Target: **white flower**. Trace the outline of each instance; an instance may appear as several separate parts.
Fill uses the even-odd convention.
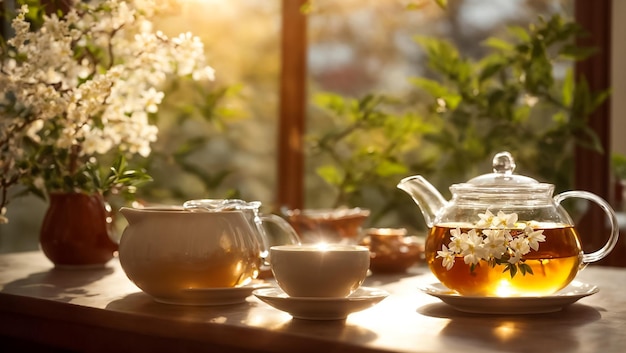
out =
[[[506,261],[511,264],[516,264],[521,260],[522,254],[517,252],[515,252],[509,257],[510,258]]]
[[[527,94],[526,93],[523,97],[523,101],[527,106],[532,107],[539,101],[539,99],[538,97]]]
[[[510,228],[508,229],[514,228],[516,224],[518,219],[518,215],[516,213],[506,214],[504,212],[500,211],[496,214],[498,215],[492,219],[492,223],[491,226],[497,228]]]
[[[158,106],[161,102],[164,97],[164,93],[156,90],[156,89],[152,87],[147,90],[141,93],[141,99],[145,101],[146,111],[150,113],[156,113],[158,110]]]
[[[461,252],[463,248],[463,244],[466,242],[467,234],[461,232],[460,228],[457,227],[456,229],[452,229],[450,230],[451,236],[451,241],[448,246],[450,250],[459,253]]]
[[[206,66],[208,67],[201,68],[200,70],[195,70],[192,75],[193,80],[202,80],[204,79],[213,81],[214,79],[215,81],[215,70],[211,67]]]
[[[538,251],[540,242],[546,241],[542,230],[535,230],[536,222],[518,222],[520,217],[515,213],[507,214],[500,210],[496,215],[487,210],[479,215],[479,219],[467,233],[463,233],[459,227],[450,229],[450,242],[446,245],[442,243],[442,250],[437,252],[437,256],[442,258],[442,265],[448,270],[452,267],[456,256],[463,256],[465,264],[473,266],[478,264],[482,261],[486,261],[493,266],[504,262],[514,266],[522,266],[517,264],[532,250]]]
[[[442,265],[447,269],[445,270],[449,270],[453,267],[455,258],[455,252],[453,251],[449,251],[447,247],[443,244],[442,249],[443,250],[437,251],[437,258],[442,258]]]
[[[545,235],[543,235],[543,230],[535,230],[529,225],[524,228],[524,232],[529,245],[533,250],[537,251],[539,247],[539,242],[544,242],[545,240]]]
[[[487,252],[483,245],[483,238],[474,228],[467,233],[466,241],[462,245],[462,253],[460,254],[464,256],[464,262],[467,264],[477,264],[480,260],[484,259]]]
[[[34,142],[37,143],[41,142],[41,139],[39,135],[37,135],[39,131],[43,128],[44,124],[44,120],[38,119],[31,123],[26,131],[26,135]]]
[[[512,240],[509,244],[509,249],[513,252],[508,260],[509,264],[516,264],[521,260],[522,256],[530,252],[530,248],[528,240],[525,238],[520,236]]]
[[[528,240],[525,238],[519,237],[514,239],[509,243],[509,247],[513,252],[517,254],[524,255],[530,252],[530,248]]]
[[[500,229],[494,230],[490,229],[486,229],[481,232],[487,237],[484,240],[484,248],[486,249],[488,258],[493,258],[500,259],[506,250],[506,238],[505,233],[509,233],[507,231]]]
[[[61,131],[61,135],[57,138],[55,146],[61,149],[68,149],[75,143],[74,134],[75,133],[73,129],[68,127],[66,127]]]
[[[484,214],[478,214],[480,220],[476,223],[476,227],[481,228],[489,228],[491,227],[494,216],[488,209]]]
[[[100,154],[104,154],[108,152],[113,146],[110,139],[104,138],[101,133],[91,133],[87,134],[82,144],[83,148],[82,153],[87,155]]]

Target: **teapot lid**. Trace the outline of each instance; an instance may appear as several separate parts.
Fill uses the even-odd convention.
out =
[[[496,154],[493,159],[493,172],[475,177],[464,183],[452,185],[451,192],[462,191],[476,191],[485,192],[491,189],[495,191],[504,189],[508,191],[515,189],[525,192],[553,192],[553,184],[541,183],[530,177],[514,174],[516,164],[512,155],[508,152],[504,151]]]
[[[190,211],[195,212],[193,211],[217,212],[237,210],[257,210],[261,206],[261,202],[257,201],[248,202],[243,200],[235,199],[200,199],[196,200],[188,200],[183,205],[184,209]]]

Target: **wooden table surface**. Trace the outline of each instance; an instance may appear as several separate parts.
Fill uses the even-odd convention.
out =
[[[87,270],[56,270],[40,251],[0,255],[0,346],[16,349],[30,345],[49,351],[55,346],[62,351],[101,352],[253,352],[482,352],[589,352],[626,353],[626,269],[588,266],[576,280],[600,286],[599,293],[585,298],[559,312],[548,314],[518,315],[483,315],[458,312],[439,300],[421,292],[418,287],[436,281],[427,268],[416,266],[404,275],[371,275],[365,285],[384,289],[392,294],[377,305],[363,311],[349,315],[345,321],[311,321],[294,319],[251,296],[242,304],[219,306],[177,306],[157,303],[130,282],[115,259],[103,269]]]

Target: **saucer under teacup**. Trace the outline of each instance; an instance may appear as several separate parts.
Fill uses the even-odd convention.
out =
[[[251,293],[262,301],[279,310],[289,313],[293,318],[311,320],[341,320],[346,319],[349,314],[366,309],[375,305],[387,297],[389,293],[383,290],[369,287],[360,287],[347,297],[291,297],[285,293],[281,288],[274,287],[255,290]]]
[[[576,281],[574,281],[566,287],[551,295],[543,296],[525,296],[505,297],[483,296],[473,296],[461,295],[439,283],[434,283],[419,289],[425,293],[438,298],[455,309],[464,312],[482,314],[529,314],[548,313],[560,311],[566,307],[585,297],[595,294],[600,290],[597,286]]]
[[[274,287],[271,283],[256,280],[248,284],[236,287],[206,288],[192,288],[180,290],[174,297],[162,297],[152,296],[155,301],[166,304],[201,306],[205,306],[228,305],[244,303],[254,290]]]

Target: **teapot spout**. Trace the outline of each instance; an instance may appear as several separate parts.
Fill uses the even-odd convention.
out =
[[[438,211],[444,207],[447,202],[436,188],[424,178],[421,176],[417,175],[403,178],[396,187],[408,193],[420,208],[426,223],[429,228],[434,225],[435,218]]]
[[[132,208],[126,207],[120,207],[119,211],[125,218],[128,222],[130,224],[137,223],[142,216],[142,212],[143,211]]]

